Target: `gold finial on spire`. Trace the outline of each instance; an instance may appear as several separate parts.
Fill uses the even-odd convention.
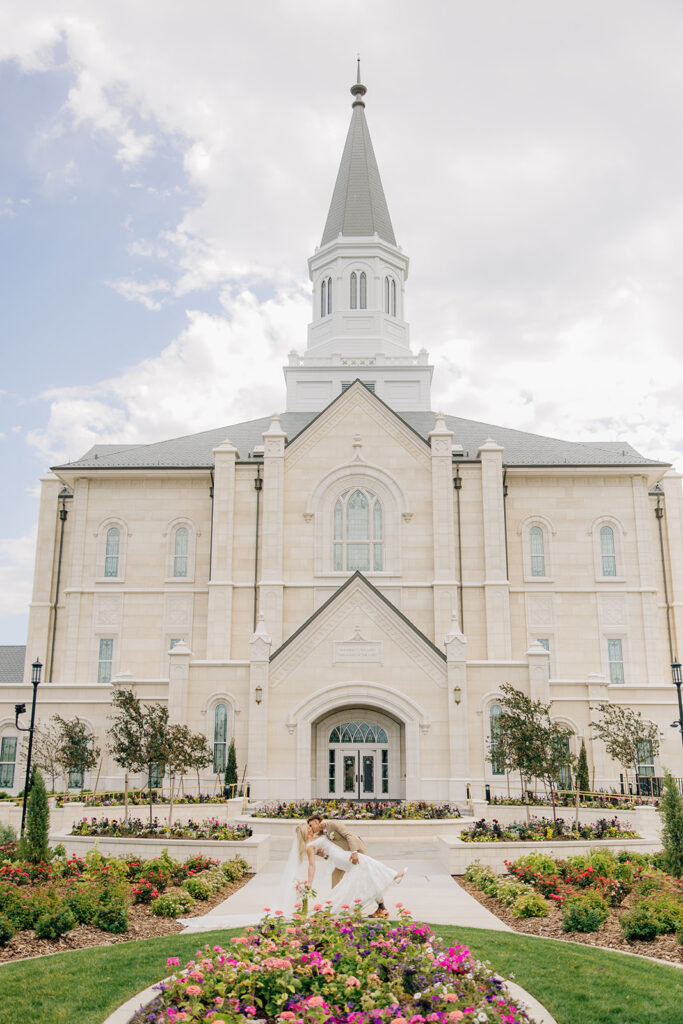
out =
[[[366,87],[361,84],[360,73],[360,53],[357,56],[357,80],[350,90],[354,98],[353,107],[359,106],[364,107],[365,105],[363,97],[367,91]]]

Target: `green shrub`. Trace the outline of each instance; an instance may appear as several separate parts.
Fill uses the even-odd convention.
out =
[[[152,902],[151,907],[151,912],[157,916],[161,916],[175,918],[187,913],[194,907],[195,901],[187,891],[173,893],[165,893]]]
[[[16,842],[17,838],[17,832],[14,826],[8,823],[0,823],[0,847],[10,843]]]
[[[648,855],[636,851],[622,850],[617,853],[616,856],[617,861],[621,864],[629,862],[635,867],[643,869],[647,867],[650,861]]]
[[[583,893],[570,896],[566,901],[562,910],[562,927],[564,931],[596,932],[609,915],[609,910],[606,902],[597,892],[583,892]]]
[[[92,923],[98,910],[99,902],[96,894],[91,887],[83,885],[75,885],[66,892],[65,901],[69,907],[79,923],[88,924]]]
[[[497,877],[494,871],[490,868],[481,864],[477,861],[467,866],[464,878],[473,884],[477,889],[482,889],[484,885],[492,881],[497,881]]]
[[[237,881],[242,878],[245,874],[249,872],[249,865],[244,859],[239,856],[223,863],[220,868],[228,881]]]
[[[64,902],[38,918],[34,926],[36,938],[43,939],[54,939],[76,927],[77,920],[70,908]]]
[[[650,868],[647,872],[642,875],[635,887],[636,894],[644,897],[655,893],[669,890],[671,883],[665,872],[657,868]]]
[[[27,804],[24,836],[20,842],[20,855],[35,863],[49,860],[50,855],[48,839],[49,835],[49,811],[47,794],[41,772],[35,767],[31,770],[30,789]]]
[[[633,940],[640,940],[649,941],[655,938],[659,932],[659,924],[654,912],[642,901],[620,917],[619,924],[626,939]]]
[[[512,880],[508,881],[504,881],[499,884],[497,897],[505,906],[509,907],[513,905],[519,897],[533,891],[524,883]]]
[[[683,947],[683,923],[676,929],[676,933],[675,933],[678,944]]]
[[[15,931],[15,929],[10,919],[5,914],[0,914],[0,946],[6,945],[13,936]]]
[[[651,910],[657,920],[660,933],[671,933],[676,931],[679,926],[683,925],[683,903],[674,897],[665,893],[661,893],[642,901],[641,905]]]
[[[602,850],[592,850],[589,859],[589,863],[597,874],[606,877],[613,877],[617,868],[617,862],[614,853],[608,849]]]
[[[539,894],[534,892],[528,892],[516,899],[512,907],[511,912],[514,917],[521,918],[529,918],[544,917],[548,916],[549,910],[547,901]]]
[[[662,817],[662,838],[665,870],[675,877],[680,878],[683,874],[683,797],[679,791],[676,781],[669,771],[665,769],[665,790],[660,804],[659,811]]]
[[[531,881],[535,874],[539,872],[545,875],[551,875],[555,873],[557,869],[557,865],[551,857],[539,852],[532,852],[521,857],[513,863],[508,865],[508,871],[512,872],[513,868],[518,876],[524,881]]]
[[[209,899],[212,894],[212,889],[209,883],[205,881],[202,877],[197,876],[187,879],[183,884],[183,888],[195,899],[204,901]]]
[[[126,901],[120,896],[113,893],[100,904],[93,919],[93,924],[104,931],[117,934],[127,932],[129,927],[128,908]]]

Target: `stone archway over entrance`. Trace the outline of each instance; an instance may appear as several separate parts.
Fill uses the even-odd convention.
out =
[[[346,707],[326,716],[313,726],[313,756],[316,766],[316,780],[315,795],[328,799],[399,799],[403,794],[403,729],[397,720],[372,708],[360,707]]]
[[[313,796],[330,796],[330,749],[335,751],[334,787],[336,796],[340,772],[347,771],[350,783],[352,765],[350,761],[345,764],[343,758],[357,756],[354,771],[357,800],[359,781],[362,790],[368,772],[372,772],[372,791],[381,799],[414,799],[419,791],[419,732],[427,733],[430,723],[424,711],[416,702],[390,687],[375,683],[349,681],[318,691],[293,709],[286,724],[291,731],[297,730],[296,794],[299,799],[309,799]],[[369,743],[356,740],[359,733],[356,728],[338,732],[339,740],[332,734],[334,729],[351,723],[383,729],[388,743],[381,742],[381,734],[377,730]],[[389,793],[382,794],[382,749],[387,749],[387,774]],[[372,766],[361,760],[372,750],[376,751]],[[366,737],[373,734],[367,729]]]

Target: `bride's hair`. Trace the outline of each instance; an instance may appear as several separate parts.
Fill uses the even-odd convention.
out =
[[[296,834],[299,856],[299,860],[304,858],[307,844],[309,840],[309,831],[307,822],[303,821],[296,825]]]

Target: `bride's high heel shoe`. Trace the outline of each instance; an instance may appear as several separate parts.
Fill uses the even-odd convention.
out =
[[[394,880],[394,884],[400,884],[403,880],[409,868],[405,867],[402,871],[395,876]]]

